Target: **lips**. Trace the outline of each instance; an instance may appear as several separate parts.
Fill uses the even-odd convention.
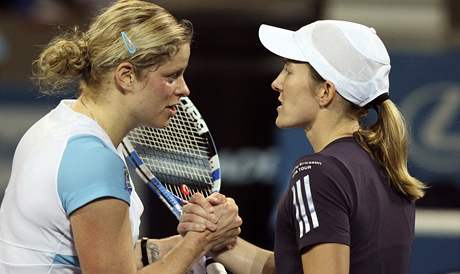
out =
[[[280,108],[281,110],[283,103],[281,99],[282,98],[278,98],[279,103],[279,107],[278,105],[276,109],[277,109],[277,110],[278,112]]]
[[[165,107],[170,111],[171,115],[175,115],[177,112],[177,104],[172,105]]]

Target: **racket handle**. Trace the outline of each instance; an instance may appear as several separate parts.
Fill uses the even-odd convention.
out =
[[[224,266],[218,262],[216,262],[213,258],[209,257],[207,257],[206,260],[206,270],[207,274],[227,274],[227,272]]]

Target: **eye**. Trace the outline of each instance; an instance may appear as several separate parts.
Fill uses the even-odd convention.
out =
[[[178,71],[174,73],[167,76],[167,81],[170,83],[172,83],[176,80],[182,75],[182,71]]]
[[[292,74],[292,72],[289,68],[288,65],[284,65],[283,70],[288,75]]]

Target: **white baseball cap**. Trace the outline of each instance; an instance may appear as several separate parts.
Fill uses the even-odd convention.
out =
[[[376,98],[386,97],[389,92],[389,85],[390,59],[387,51],[383,43],[376,33],[374,29],[357,23],[334,20],[320,20],[307,25],[296,31],[292,31],[263,24],[259,27],[259,39],[266,48],[275,54],[288,59],[309,63],[324,79],[332,82],[341,96],[353,103],[362,107],[370,103]]]

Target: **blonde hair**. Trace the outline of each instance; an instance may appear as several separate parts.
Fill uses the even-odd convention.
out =
[[[416,200],[424,196],[425,185],[420,181],[409,174],[407,166],[408,150],[406,125],[402,115],[396,106],[391,100],[387,99],[377,106],[375,106],[378,114],[377,121],[369,127],[362,127],[353,134],[357,141],[380,165],[385,171],[392,186],[399,192],[411,200]],[[352,105],[354,112],[361,116],[367,113],[368,110]]]
[[[97,88],[103,81],[105,75],[123,61],[127,61],[134,65],[136,76],[140,77],[143,69],[153,66],[161,66],[177,53],[181,45],[191,42],[193,31],[191,23],[186,20],[179,21],[167,11],[161,7],[149,2],[134,0],[121,0],[104,10],[94,19],[87,32],[79,31],[77,27],[71,32],[59,36],[52,40],[33,63],[33,73],[41,91],[46,94],[60,93],[59,89],[67,87],[79,80],[86,85]],[[125,32],[136,48],[134,55],[129,53],[121,37],[121,32]]]
[[[373,125],[366,127],[361,123],[359,130],[353,133],[355,139],[363,149],[367,151],[378,163],[384,170],[391,185],[400,193],[412,201],[423,197],[426,186],[420,181],[409,174],[407,166],[408,152],[407,130],[404,118],[394,103],[389,98],[381,103],[376,105],[372,103],[372,107],[377,111],[378,119]],[[359,120],[368,114],[368,106],[360,107],[341,97],[343,102],[344,111],[355,119]],[[312,79],[318,83],[326,82],[312,66],[307,63],[307,65],[310,69]]]

